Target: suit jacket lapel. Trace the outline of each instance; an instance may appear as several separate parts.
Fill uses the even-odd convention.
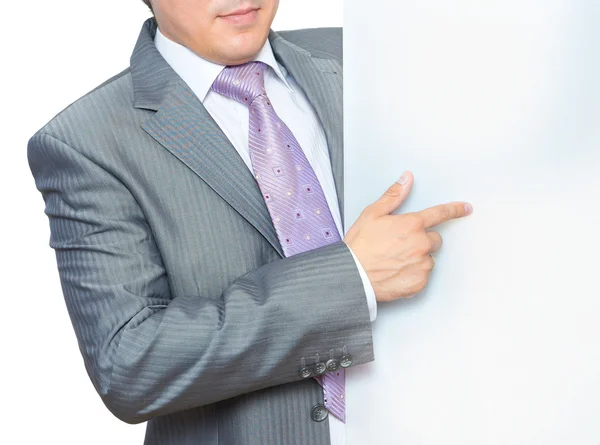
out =
[[[153,40],[156,29],[156,21],[152,18],[145,23],[131,58],[131,69],[134,86],[134,100],[136,108],[143,108],[158,111],[141,126],[145,131],[180,160],[202,179],[263,235],[283,259],[284,254],[262,195],[254,177],[236,150],[193,92],[164,60],[154,45]],[[309,53],[291,44],[271,31],[270,38],[276,58],[287,68],[308,96],[323,124],[327,138],[340,207],[342,206],[342,164],[341,95],[341,79],[339,62],[326,59],[312,58]]]
[[[143,124],[143,128],[156,140],[177,157],[199,176],[216,192],[260,232],[283,257],[284,255],[263,197],[252,174],[231,143],[188,86],[181,82],[173,90],[154,117]]]
[[[326,136],[334,180],[343,223],[343,113],[343,104],[342,99],[343,89],[342,66],[341,62],[335,59],[317,58],[304,49],[283,38],[272,30],[269,37],[275,57],[290,73],[303,90],[317,114],[323,127]]]

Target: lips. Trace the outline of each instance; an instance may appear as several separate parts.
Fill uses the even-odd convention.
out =
[[[233,25],[246,25],[248,26],[254,24],[256,21],[259,8],[248,7],[239,9],[227,15],[221,16],[219,17]]]
[[[247,8],[242,8],[222,16],[220,17],[224,17],[239,16],[244,15],[252,11],[255,11],[259,8],[251,7],[245,7]]]

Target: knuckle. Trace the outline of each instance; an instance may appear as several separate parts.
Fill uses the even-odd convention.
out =
[[[420,292],[426,288],[427,284],[427,278],[426,278],[418,282],[415,287],[416,292]]]
[[[428,236],[426,236],[427,251],[430,252],[434,247],[435,249],[436,242],[435,240]]]
[[[440,210],[440,215],[441,219],[446,220],[450,219],[451,215],[451,213],[450,208],[445,207]]]
[[[362,217],[369,220],[373,220],[377,218],[381,213],[381,203],[378,201],[374,202],[373,202],[365,207],[361,213],[361,217]]]
[[[429,237],[431,241],[432,245],[432,248],[438,248],[442,246],[443,242],[443,240],[441,234],[437,232],[429,232]]]
[[[368,218],[369,217],[373,214],[374,209],[374,205],[375,204],[371,203],[364,208],[360,216]]]
[[[423,271],[421,284],[422,284],[423,287],[426,287],[427,284],[429,279],[430,273],[430,266],[429,268]]]
[[[406,214],[404,220],[405,225],[409,230],[413,231],[417,231],[424,230],[424,222],[422,218],[414,214]]]
[[[420,238],[418,245],[418,250],[420,254],[427,255],[432,250],[433,246],[433,241],[426,235],[425,235]]]
[[[402,190],[400,186],[399,186],[394,185],[390,187],[384,192],[384,196],[386,196],[392,198],[396,198],[400,196],[402,192]]]
[[[405,293],[414,294],[421,292],[427,285],[428,278],[429,276],[428,271],[423,270],[419,270],[417,266],[412,272],[409,285],[405,286]]]

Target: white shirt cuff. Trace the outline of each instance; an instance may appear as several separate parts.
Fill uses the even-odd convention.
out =
[[[362,280],[364,289],[366,294],[370,317],[371,322],[375,321],[377,314],[377,306],[376,297],[374,291],[366,273],[364,269],[360,263],[358,259],[350,247],[348,247],[354,259],[356,264],[359,271],[360,276]]]

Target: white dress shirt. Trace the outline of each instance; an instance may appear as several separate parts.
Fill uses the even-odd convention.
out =
[[[264,62],[269,68],[265,69],[264,81],[266,93],[276,112],[291,130],[302,148],[320,183],[339,233],[343,239],[341,219],[325,134],[317,115],[302,90],[285,68],[276,61],[268,38],[263,47],[253,60]],[[213,91],[210,87],[225,66],[204,59],[185,47],[167,38],[157,29],[155,40],[156,47],[166,61],[193,91],[233,145],[250,170],[253,171],[249,151],[249,110],[247,105]],[[365,272],[354,253],[350,250],[356,263],[366,293],[371,322],[375,320],[377,312],[377,306],[374,292]],[[329,415],[331,445],[345,445],[345,425],[333,415]]]

